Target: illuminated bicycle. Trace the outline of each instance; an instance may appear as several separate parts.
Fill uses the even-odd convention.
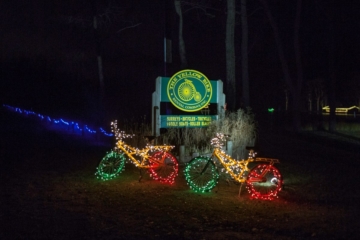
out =
[[[226,140],[229,135],[225,135],[221,133],[217,133],[215,138],[211,139],[211,144],[214,148],[212,155],[213,156],[207,157],[200,156],[192,159],[185,168],[185,176],[189,186],[194,190],[198,192],[206,192],[215,187],[219,179],[219,172],[213,157],[219,160],[225,171],[231,176],[233,180],[242,184],[246,182],[246,187],[252,198],[258,199],[269,200],[276,198],[279,191],[281,191],[283,181],[279,170],[273,166],[275,163],[279,163],[279,159],[263,158],[257,158],[253,149],[246,147],[249,151],[249,158],[245,160],[235,160],[225,153],[222,149]],[[249,170],[248,163],[254,163],[263,162]]]
[[[141,169],[148,169],[152,178],[163,183],[168,183],[173,184],[175,178],[178,174],[178,164],[177,160],[170,152],[173,148],[173,146],[164,145],[160,146],[155,146],[147,144],[145,148],[141,149],[136,148],[129,145],[124,142],[122,139],[131,138],[135,135],[127,134],[123,131],[120,131],[117,127],[117,121],[111,123],[111,127],[117,140],[116,147],[110,152],[105,155],[98,165],[96,174],[99,179],[106,180],[112,179],[119,175],[125,168],[126,155],[130,161],[137,167]],[[150,141],[155,138],[151,136],[146,138]],[[140,181],[142,177],[141,175],[139,181]]]

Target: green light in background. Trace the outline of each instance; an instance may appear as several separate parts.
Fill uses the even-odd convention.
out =
[[[274,108],[268,108],[268,112],[274,112]]]

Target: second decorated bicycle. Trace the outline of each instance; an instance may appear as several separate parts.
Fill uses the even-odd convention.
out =
[[[218,159],[224,170],[231,176],[234,181],[241,183],[246,183],[246,186],[252,198],[258,199],[269,200],[276,198],[283,185],[282,177],[278,169],[273,166],[275,163],[279,163],[279,159],[265,158],[258,158],[253,149],[249,148],[249,158],[245,160],[237,160],[232,158],[223,151],[222,149],[226,141],[229,136],[221,133],[217,133],[215,138],[211,139],[211,144],[214,148],[212,155],[209,157],[204,157],[202,156],[194,158],[188,163],[185,169],[185,176],[189,186],[194,190],[198,192],[205,192],[209,191],[216,186],[220,177],[217,164],[213,159]],[[250,170],[247,165],[250,163],[259,163]]]

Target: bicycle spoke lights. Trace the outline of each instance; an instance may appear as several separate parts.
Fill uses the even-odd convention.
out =
[[[115,151],[110,151],[112,152],[107,153],[101,161],[98,167],[97,168],[97,172],[94,174],[97,175],[97,178],[106,181],[104,180],[109,180],[114,178],[118,176],[123,170],[124,172],[125,162],[125,158],[123,154],[120,154]]]
[[[251,170],[248,176],[247,185],[247,189],[251,196],[251,198],[258,199],[267,200],[271,200],[277,197],[277,193],[281,190],[282,182],[280,173],[274,166],[267,164],[259,164]],[[268,171],[267,175],[267,179],[262,182],[252,181],[252,179],[256,179],[261,178],[261,176],[264,171]]]
[[[150,175],[153,179],[163,183],[166,183],[173,184],[176,176],[177,176],[178,172],[178,164],[176,158],[169,153],[167,152],[161,151],[157,151],[150,157],[152,157],[152,161],[150,163],[150,167],[149,169]],[[165,167],[164,165],[168,166],[169,168]]]
[[[197,192],[203,193],[211,191],[218,183],[219,175],[217,168],[209,158],[205,157],[197,157],[190,161],[186,168],[185,167],[184,173],[187,183],[191,189]],[[210,164],[207,167],[206,164]],[[206,168],[205,170],[204,172],[204,168]]]

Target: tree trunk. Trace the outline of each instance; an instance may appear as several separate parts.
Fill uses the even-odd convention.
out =
[[[268,17],[270,24],[273,29],[274,36],[277,47],[278,54],[280,59],[281,66],[284,76],[286,86],[288,87],[291,94],[295,93],[295,89],[290,76],[289,70],[288,63],[286,59],[283,47],[283,44],[280,38],[279,31],[276,23],[273,17],[270,9],[268,5],[266,0],[260,0],[260,2],[264,5],[264,9],[266,14]]]
[[[250,106],[249,80],[248,63],[248,32],[247,13],[246,0],[241,0],[241,16],[242,34],[241,53],[242,61],[241,59],[242,73],[242,85],[243,89],[242,93],[243,97],[243,103],[244,107],[246,107]]]
[[[96,2],[97,1],[93,0],[93,26],[95,42],[96,46],[95,45],[96,50],[96,54],[98,67],[99,87],[99,94],[98,105],[96,110],[97,114],[97,120],[98,124],[102,124],[104,114],[103,110],[105,93],[104,86],[104,80],[103,67],[101,51],[101,43],[99,34],[98,30],[97,13],[97,9]]]
[[[172,22],[173,16],[173,6],[171,2],[167,0],[165,1],[164,2],[164,9],[163,9],[165,25],[164,34],[164,76],[167,76],[170,66],[171,68],[172,60],[172,36],[173,20]]]
[[[187,68],[187,63],[186,54],[185,45],[183,37],[183,19],[181,5],[181,1],[179,0],[174,0],[175,9],[177,14],[179,17],[179,51],[181,63],[181,69],[183,69]]]
[[[336,130],[336,112],[335,114],[336,106],[336,94],[335,96],[336,90],[336,83],[335,62],[335,22],[334,24],[335,12],[331,9],[330,8],[329,17],[330,19],[329,28],[329,61],[328,65],[329,69],[329,78],[330,82],[329,91],[329,105],[330,109],[329,120],[329,131],[331,132],[335,132]],[[330,6],[334,6],[334,1],[330,1]]]
[[[330,37],[329,56],[329,78],[330,82],[329,97],[329,105],[330,109],[329,120],[329,131],[331,132],[335,132],[336,130],[336,115],[335,111],[336,109],[335,92],[336,92],[335,88],[336,82],[335,69],[335,46],[333,33],[330,33],[329,39]]]
[[[285,111],[287,112],[288,111],[289,101],[289,91],[287,90],[285,90]]]
[[[297,0],[297,9],[295,22],[294,27],[294,43],[296,59],[297,71],[297,80],[295,85],[292,79],[290,73],[288,62],[285,56],[283,43],[282,43],[279,32],[278,27],[273,17],[270,9],[268,5],[267,0],[260,0],[264,7],[265,12],[273,29],[275,41],[277,46],[277,48],[286,85],[288,86],[293,99],[292,103],[292,107],[293,131],[299,131],[301,126],[300,111],[300,103],[301,95],[300,97],[302,82],[302,68],[300,54],[300,46],[298,36],[300,25],[301,0]]]
[[[299,37],[300,25],[302,6],[302,0],[297,0],[296,9],[296,14],[294,26],[294,45],[295,55],[297,74],[297,78],[295,90],[294,103],[295,103],[293,111],[294,113],[293,122],[294,120],[294,130],[298,132],[301,128],[301,114],[300,116],[301,108],[301,93],[303,81],[303,72],[301,58],[301,53]]]
[[[232,111],[236,110],[236,95],[235,72],[235,49],[234,42],[235,20],[235,0],[227,0],[227,10],[226,33],[226,38],[225,42],[226,46],[226,69],[227,91],[227,101],[228,109]]]

